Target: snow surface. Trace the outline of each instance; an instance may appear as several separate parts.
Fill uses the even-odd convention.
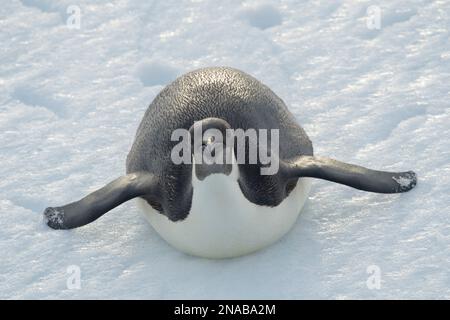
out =
[[[277,2],[201,1],[94,1],[15,0],[1,2],[0,15],[0,298],[163,298],[450,298],[450,36],[450,1],[301,1],[289,0]],[[197,67],[225,65],[245,70],[267,84],[285,101],[312,139],[317,154],[378,169],[418,172],[419,182],[413,192],[397,195],[370,194],[328,182],[314,181],[310,197],[293,230],[277,244],[250,256],[227,260],[206,260],[185,255],[173,249],[156,235],[132,201],[122,205],[88,226],[70,231],[53,231],[43,224],[42,212],[48,205],[59,205],[76,200],[123,173],[126,157],[138,125],[148,105],[163,86],[181,74]],[[81,29],[72,29],[66,26],[68,6],[74,4],[81,9]],[[367,28],[367,7],[377,4],[381,10],[381,29]],[[81,271],[81,289],[67,289],[68,266],[79,266]],[[366,284],[374,265],[380,267],[380,289],[371,289]]]

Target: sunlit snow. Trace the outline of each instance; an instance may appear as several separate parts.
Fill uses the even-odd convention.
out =
[[[450,298],[450,1],[247,1],[158,1],[16,0],[1,2],[0,17],[0,298],[89,298],[297,298]],[[419,185],[409,193],[390,195],[367,193],[324,181],[313,181],[310,196],[293,230],[275,245],[251,255],[230,260],[208,260],[188,256],[173,249],[154,232],[134,202],[125,203],[88,226],[69,231],[53,231],[42,222],[44,208],[73,202],[124,173],[126,156],[147,106],[162,88],[179,75],[197,68],[218,65],[238,68],[260,79],[284,100],[312,140],[316,154],[381,170],[416,171]],[[80,290],[67,284],[75,265],[80,271]],[[379,286],[373,286],[374,277],[379,277]],[[79,9],[80,21],[73,18]]]

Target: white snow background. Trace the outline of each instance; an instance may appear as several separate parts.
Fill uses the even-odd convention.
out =
[[[204,1],[82,1],[15,0],[1,2],[0,14],[0,298],[26,299],[37,298],[176,298],[344,298],[450,298],[450,1],[303,1],[289,0],[276,2]],[[275,245],[249,256],[226,260],[209,260],[188,256],[173,249],[154,232],[132,201],[118,207],[90,225],[71,231],[53,231],[42,223],[42,212],[47,206],[64,204],[78,199],[124,173],[126,157],[138,125],[149,103],[164,86],[179,75],[199,67],[224,65],[238,68],[258,78],[283,99],[310,136],[317,154],[377,169],[418,172],[418,186],[410,193],[391,195],[366,193],[333,183],[315,180],[309,199],[292,231]],[[81,289],[67,289],[68,269],[73,264],[81,269]],[[368,7],[374,5],[381,9],[381,29],[368,28]],[[380,289],[370,289],[365,282],[372,275],[366,271],[371,265],[379,266],[381,281]],[[67,10],[72,4],[81,10],[80,29],[72,28]]]

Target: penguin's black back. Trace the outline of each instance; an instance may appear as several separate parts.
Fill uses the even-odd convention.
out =
[[[127,173],[139,171],[148,171],[158,176],[162,184],[163,194],[156,199],[146,199],[152,206],[168,216],[172,220],[184,219],[189,212],[193,193],[191,181],[192,165],[185,164],[175,165],[171,160],[171,150],[179,142],[170,140],[173,131],[182,128],[188,130],[197,121],[212,117],[226,120],[233,129],[279,129],[279,158],[286,160],[301,155],[312,155],[313,151],[311,142],[305,132],[298,124],[281,99],[274,94],[268,87],[244,72],[226,67],[211,67],[193,71],[181,76],[161,91],[149,106],[137,131],[134,143],[127,158]],[[278,205],[286,196],[286,182],[277,174],[270,176],[261,176],[253,165],[239,165],[240,178],[239,185],[247,199],[257,204],[273,206]]]

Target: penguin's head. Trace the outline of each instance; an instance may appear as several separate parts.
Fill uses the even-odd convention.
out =
[[[217,118],[207,118],[200,121],[196,121],[191,127],[189,131],[190,132],[192,148],[191,149],[195,175],[199,180],[203,180],[211,174],[222,174],[229,175],[232,170],[232,166],[234,159],[233,145],[230,142],[227,129],[231,128],[230,124],[224,120]]]

